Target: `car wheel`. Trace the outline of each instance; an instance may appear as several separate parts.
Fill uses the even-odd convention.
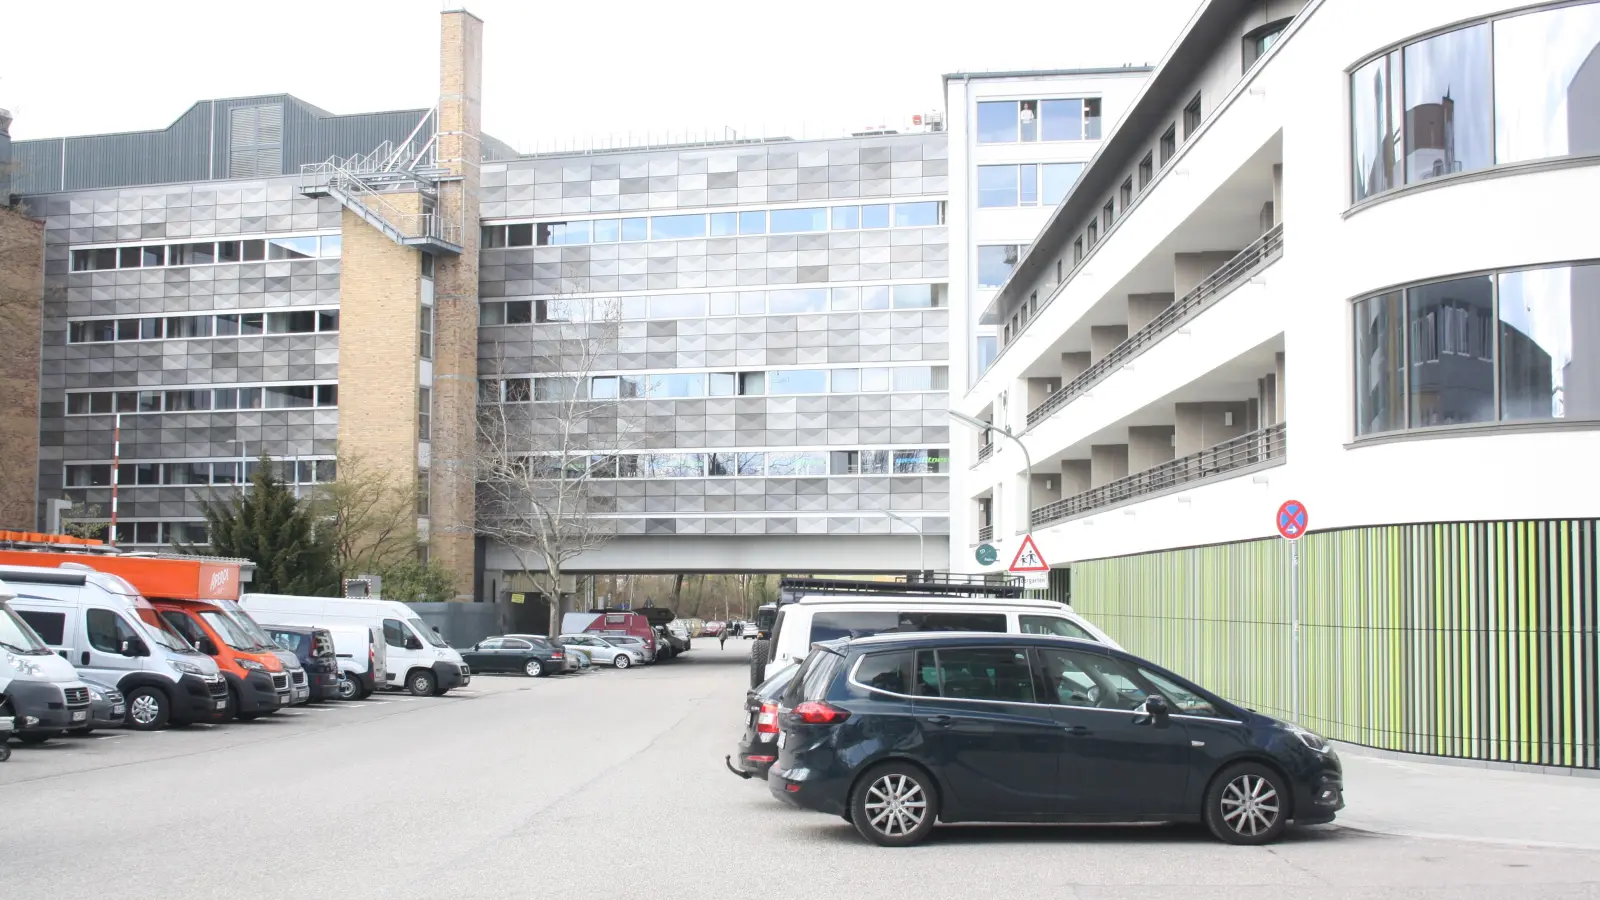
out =
[[[619,653],[613,658],[613,665],[618,669],[627,669],[631,664],[631,659],[627,654]]]
[[[410,693],[420,697],[433,696],[436,688],[436,680],[432,672],[425,670],[419,670],[408,677],[407,683]]]
[[[341,673],[337,685],[338,695],[341,700],[350,701],[358,698],[360,691],[360,687],[355,679],[348,677]]]
[[[541,677],[544,673],[543,665],[539,659],[530,659],[525,662],[523,669],[526,675],[530,677]]]
[[[1257,845],[1269,843],[1279,838],[1286,827],[1288,816],[1288,794],[1283,779],[1275,771],[1256,763],[1241,763],[1225,770],[1215,778],[1207,792],[1204,816],[1209,830],[1222,841],[1242,845]]]
[[[0,763],[9,760],[12,751],[4,742],[0,742]]]
[[[46,742],[52,737],[57,735],[53,732],[28,732],[15,735],[21,743],[28,745],[38,745]]]
[[[763,640],[758,640],[752,646],[750,657],[750,672],[751,688],[758,687],[764,680],[764,674],[770,642]]]
[[[895,847],[911,846],[923,840],[932,829],[937,816],[938,804],[937,791],[927,773],[914,766],[903,763],[889,763],[872,769],[857,783],[850,802],[850,818],[857,831],[868,840],[880,846]]]
[[[170,702],[163,692],[153,687],[138,687],[127,695],[127,708],[126,721],[127,727],[136,730],[156,730],[167,726],[170,714]]]

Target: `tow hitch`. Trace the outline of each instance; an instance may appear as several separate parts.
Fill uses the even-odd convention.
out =
[[[731,754],[725,757],[725,764],[729,771],[743,779],[748,780],[755,776],[733,766],[731,762]]]

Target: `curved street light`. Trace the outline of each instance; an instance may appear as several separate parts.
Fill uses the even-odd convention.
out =
[[[947,410],[949,416],[956,421],[985,433],[995,432],[1009,439],[1020,448],[1024,457],[1026,471],[1025,476],[1025,501],[1027,505],[1025,521],[1025,532],[1031,532],[1031,518],[1033,509],[1032,498],[1032,464],[1029,452],[1022,440],[1010,432],[1009,427],[997,428],[992,424],[955,410]]]

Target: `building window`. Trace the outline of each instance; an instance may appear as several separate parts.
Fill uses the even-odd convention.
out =
[[[1038,304],[1038,291],[1033,291],[1030,295],[1027,308],[1029,318],[1036,317]]]
[[[1115,221],[1115,200],[1108,200],[1102,209],[1102,224],[1105,231],[1109,233]]]
[[[433,338],[434,308],[423,304],[419,309],[419,357],[424,360],[431,360],[433,353]]]
[[[1152,153],[1147,153],[1140,163],[1138,169],[1138,189],[1141,194],[1147,188],[1153,179],[1154,167]]]
[[[419,252],[420,266],[420,270],[422,277],[432,279],[434,276],[434,257],[431,253],[425,252]]]
[[[1128,208],[1132,205],[1134,193],[1134,184],[1132,176],[1129,176],[1123,183],[1120,189],[1120,195],[1121,205],[1125,215]]]
[[[976,372],[980,375],[988,369],[998,355],[998,348],[995,335],[979,336],[976,341]]]
[[[419,469],[417,473],[416,515],[424,517],[430,515],[430,473],[428,469]]]
[[[1600,154],[1600,132],[1581,124],[1600,120],[1600,93],[1588,88],[1595,55],[1600,49],[1600,4],[1588,3],[1511,14],[1471,24],[1396,48],[1371,60],[1351,74],[1352,196],[1354,202],[1406,184],[1495,165],[1556,157]]]
[[[1079,163],[1046,163],[1048,164],[991,165],[978,166],[978,207],[983,208],[999,208],[1040,205],[1041,201],[1046,205],[1054,206],[1062,200],[1081,173],[1083,165]]]
[[[94,248],[73,248],[69,252],[70,268],[73,272],[141,268],[202,266],[269,260],[299,260],[321,258],[337,258],[341,255],[342,239],[338,234],[282,237],[175,244],[144,244]]]
[[[1162,135],[1159,142],[1159,157],[1160,165],[1164,168],[1175,155],[1177,143],[1176,136],[1176,125],[1171,125]]]
[[[1452,425],[1569,419],[1600,420],[1600,319],[1591,313],[1600,306],[1600,263],[1507,271],[1429,283],[1364,299],[1354,304],[1356,434],[1361,435]]]
[[[1008,244],[1006,245],[986,245],[977,247],[977,283],[980,288],[1001,288],[1010,276],[1020,257],[1021,245]]]
[[[1201,94],[1197,93],[1183,111],[1184,141],[1188,141],[1200,127],[1202,120]]]
[[[1084,244],[1084,240],[1081,236],[1074,241],[1073,248],[1073,264],[1075,266],[1082,262],[1085,254]]]
[[[1093,249],[1097,242],[1098,238],[1098,222],[1091,221],[1088,225],[1086,230],[1087,244],[1090,249]]]
[[[422,387],[418,389],[417,412],[417,433],[419,441],[431,441],[431,388]]]
[[[977,102],[977,139],[979,143],[1054,142],[1098,139],[1101,135],[1101,98],[1070,98],[987,101]]]
[[[1062,283],[1064,279],[1063,274],[1063,260],[1058,258],[1055,262],[1055,283],[1058,285]]]
[[[1260,27],[1246,34],[1243,39],[1242,56],[1242,71],[1246,72],[1277,42],[1293,19],[1285,18]]]

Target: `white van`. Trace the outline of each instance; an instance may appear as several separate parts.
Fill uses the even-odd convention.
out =
[[[460,654],[452,648],[407,605],[400,602],[374,599],[335,598],[245,593],[239,603],[261,624],[309,626],[329,628],[366,628],[381,636],[386,658],[383,687],[406,689],[417,696],[435,696],[470,683],[470,671]]]
[[[332,635],[339,671],[339,697],[345,700],[364,699],[387,684],[386,646],[380,630],[358,625],[327,625],[323,627]]]
[[[17,737],[24,743],[41,743],[68,730],[86,727],[89,723],[91,698],[88,686],[81,681],[72,665],[55,654],[38,635],[9,605],[16,593],[0,581],[0,694],[9,699]]]
[[[804,661],[813,643],[846,637],[862,637],[883,633],[946,631],[1046,634],[1088,639],[1121,649],[1109,636],[1065,605],[1054,601],[1022,599],[1014,588],[976,584],[940,585],[941,590],[895,582],[795,578],[782,580],[780,599],[765,666],[752,666],[752,680],[758,683],[788,665]]]
[[[195,649],[166,623],[146,598],[119,576],[94,571],[85,566],[66,564],[59,568],[0,566],[0,577],[17,596],[9,604],[52,649],[84,675],[118,688],[127,700],[126,726],[140,730],[160,729],[166,725],[218,721],[228,708],[228,688],[214,660]]]

